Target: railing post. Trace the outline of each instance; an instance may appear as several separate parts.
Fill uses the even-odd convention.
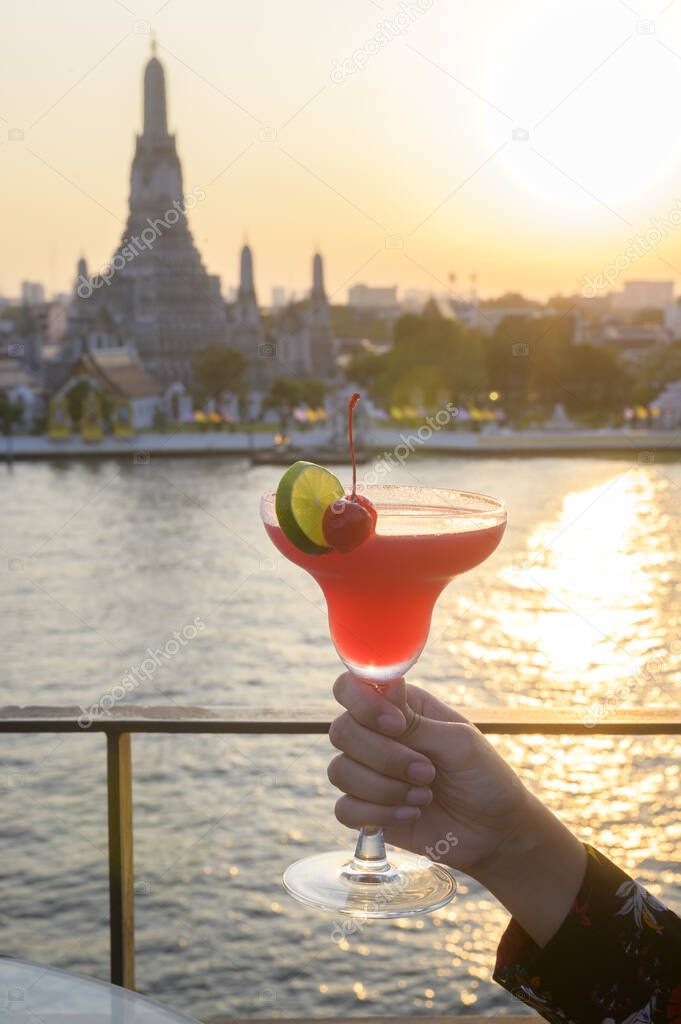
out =
[[[111,974],[112,983],[131,989],[135,987],[134,887],[131,734],[113,730],[107,732],[107,781],[108,803]]]

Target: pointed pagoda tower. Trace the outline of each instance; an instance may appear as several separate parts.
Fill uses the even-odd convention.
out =
[[[130,207],[130,219],[134,218],[134,227],[142,227],[143,216],[162,216],[174,201],[182,204],[183,194],[182,171],[175,143],[175,136],[168,133],[165,76],[164,69],[156,55],[155,39],[152,43],[152,55],[145,68],[143,82],[143,133],[136,138],[136,149],[131,170]]]
[[[313,257],[312,289],[310,295],[306,319],[306,323],[309,340],[310,361],[313,375],[330,381],[335,377],[337,369],[330,321],[329,306],[324,283],[324,271],[321,253],[315,253]]]
[[[83,291],[87,290],[87,285],[89,281],[89,276],[87,262],[84,256],[82,254],[77,262],[76,275],[73,290],[75,294],[78,294],[78,287]]]
[[[226,343],[226,316],[218,278],[207,273],[188,227],[187,212],[206,196],[200,188],[184,190],[182,170],[174,137],[168,130],[165,72],[156,54],[156,43],[152,41],[152,54],[145,68],[143,83],[143,132],[137,136],[130,178],[129,213],[124,234],[111,262],[114,273],[108,285],[99,287],[92,295],[95,302],[106,301],[114,317],[129,333],[147,369],[166,385],[176,381],[189,384],[194,354],[205,346]]]
[[[273,375],[273,364],[275,360],[275,347],[271,344],[267,344],[256,296],[252,252],[249,244],[245,243],[241,251],[239,284],[236,299],[230,311],[230,321],[228,331],[228,343],[239,350],[250,362],[249,383],[254,390],[263,391],[268,385]]]
[[[240,263],[240,279],[234,311],[235,318],[239,324],[251,326],[260,325],[260,317],[258,308],[254,282],[253,259],[250,247],[246,242],[241,250]]]
[[[315,253],[313,257],[313,282],[311,296],[312,300],[326,305],[327,301],[324,283],[324,275],[322,257],[320,253]]]

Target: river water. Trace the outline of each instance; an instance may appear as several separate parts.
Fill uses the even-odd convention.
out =
[[[327,636],[323,603],[313,581],[277,556],[258,521],[258,495],[275,486],[281,471],[235,459],[152,459],[147,466],[117,463],[21,464],[0,474],[0,617],[3,639],[0,704],[93,704],[127,679],[131,702],[272,705],[291,710],[311,703],[332,711],[331,685],[340,668]],[[351,839],[333,817],[334,793],[324,774],[331,750],[326,738],[138,736],[134,738],[138,983],[139,989],[197,1017],[512,1012],[519,1006],[490,981],[494,952],[507,917],[496,901],[463,877],[457,902],[429,917],[370,924],[339,942],[330,918],[288,901],[278,881],[288,861]],[[679,591],[681,468],[676,464],[580,459],[464,459],[415,457],[390,480],[494,493],[509,504],[509,527],[501,546],[487,563],[449,587],[438,603],[428,648],[410,677],[459,707],[486,705],[577,707],[589,715],[608,714],[606,698],[625,706],[677,706],[681,692],[681,598]],[[0,951],[106,977],[108,962],[104,748],[101,736],[3,736],[0,749]],[[529,784],[582,836],[635,872],[656,894],[681,906],[678,744],[670,737],[492,738]]]

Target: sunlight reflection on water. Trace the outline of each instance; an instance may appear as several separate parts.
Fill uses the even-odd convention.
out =
[[[198,615],[206,629],[138,685],[129,699],[146,703],[220,703],[333,706],[329,687],[339,668],[326,632],[323,602],[314,582],[281,559],[266,539],[257,517],[258,495],[277,484],[279,470],[216,460],[153,460],[149,467],[20,465],[2,483],[5,500],[0,606],[4,628],[3,703],[91,703]],[[134,739],[140,988],[192,1014],[281,1016],[424,1012],[518,1012],[514,1001],[490,982],[494,951],[507,915],[465,877],[456,903],[425,919],[372,924],[340,946],[331,937],[332,921],[287,901],[278,881],[287,862],[323,845],[347,844],[347,833],[332,819],[333,794],[324,774],[331,750],[325,737],[139,737]],[[636,680],[614,704],[677,706],[681,687],[681,604],[676,587],[681,534],[677,509],[681,483],[679,466],[585,460],[439,460],[423,458],[394,473],[393,482],[458,487],[495,494],[509,504],[509,529],[496,555],[446,590],[436,609],[429,645],[411,678],[458,705],[569,706],[587,710],[607,700],[626,679]],[[3,738],[0,878],[2,895],[2,951],[107,975],[104,764],[101,739],[28,736]],[[668,900],[681,896],[678,754],[673,737],[527,737],[494,739],[531,786],[584,837],[617,859]]]

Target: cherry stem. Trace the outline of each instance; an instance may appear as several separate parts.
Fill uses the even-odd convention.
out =
[[[356,457],[353,436],[353,414],[355,406],[360,399],[360,393],[354,393],[350,398],[348,402],[348,430],[349,442],[352,465],[352,500],[356,500]]]

